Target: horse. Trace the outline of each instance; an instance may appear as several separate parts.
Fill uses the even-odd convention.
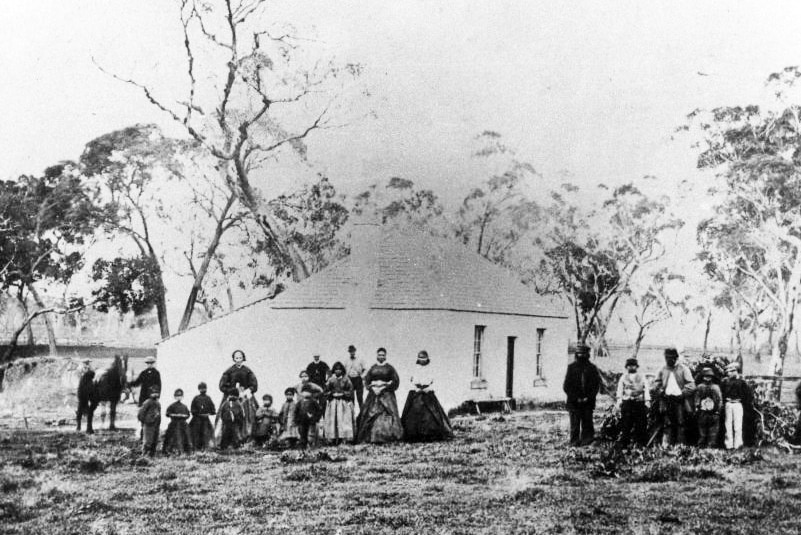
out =
[[[87,432],[91,432],[93,413],[100,403],[109,402],[109,430],[116,430],[115,424],[117,404],[121,402],[122,392],[126,392],[126,399],[130,394],[130,390],[126,388],[128,355],[123,355],[115,354],[113,362],[111,366],[98,375],[94,381],[91,395],[89,401],[89,408],[87,416]]]

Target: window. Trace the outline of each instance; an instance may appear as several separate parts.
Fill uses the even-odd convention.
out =
[[[536,348],[536,377],[543,377],[542,356],[543,341],[545,332],[545,329],[541,328],[537,329]]]
[[[480,378],[483,376],[482,363],[482,345],[484,334],[485,326],[480,325],[476,325],[474,331],[474,341],[473,364],[473,378]]]

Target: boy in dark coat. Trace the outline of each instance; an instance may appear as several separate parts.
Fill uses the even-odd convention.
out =
[[[695,406],[699,436],[697,444],[699,448],[712,447],[716,447],[718,438],[720,413],[722,406],[722,396],[720,388],[713,381],[715,376],[714,371],[710,368],[704,368],[701,373],[702,379],[702,383],[697,386],[695,393]]]
[[[152,356],[149,356],[144,359],[147,366],[134,381],[128,383],[127,387],[140,387],[139,400],[138,405],[141,407],[148,398],[153,388],[157,388],[160,392],[162,384],[159,371],[155,367],[156,358]]]
[[[149,398],[143,403],[138,412],[138,419],[142,424],[143,454],[153,457],[156,451],[158,441],[160,425],[160,415],[161,407],[159,401],[160,389],[154,387],[151,390]]]
[[[84,414],[87,419],[86,434],[93,434],[91,407],[91,401],[94,391],[94,381],[95,373],[91,368],[89,359],[83,360],[83,368],[77,391],[78,403],[78,407],[76,415],[77,423],[77,431],[81,431],[81,421]]]
[[[216,414],[215,404],[207,393],[207,383],[201,382],[198,386],[199,394],[192,399],[190,410],[192,415],[192,419],[189,424],[190,432],[192,439],[192,443],[195,449],[200,450],[213,447],[214,437],[214,429],[209,417]]]
[[[321,415],[320,407],[317,400],[314,396],[314,383],[309,383],[302,387],[294,409],[294,420],[300,436],[298,445],[302,450],[308,447],[310,439],[314,441],[316,434],[316,427]]]
[[[190,416],[189,409],[181,402],[184,394],[182,389],[177,389],[174,394],[175,402],[169,406],[166,411],[166,416],[171,419],[165,434],[163,446],[163,453],[167,454],[172,452],[185,453],[192,453],[192,445],[187,422]]]
[[[222,404],[220,408],[220,416],[222,429],[219,446],[219,449],[224,450],[230,446],[234,448],[240,447],[242,441],[242,437],[240,431],[244,416],[244,412],[239,400],[238,389],[232,389],[229,393],[228,397]]]
[[[597,367],[589,361],[590,349],[587,345],[578,345],[575,351],[575,361],[568,366],[567,371],[563,385],[563,389],[567,396],[567,407],[570,418],[570,446],[582,446],[591,444],[594,438],[593,414],[596,398],[600,388],[601,378]]]

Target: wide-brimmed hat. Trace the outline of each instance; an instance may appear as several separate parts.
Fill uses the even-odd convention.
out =
[[[664,356],[667,357],[678,358],[679,355],[678,350],[674,347],[669,347],[664,350]]]
[[[714,378],[716,376],[715,375],[714,371],[710,368],[704,368],[701,373],[702,378],[703,377],[710,377]]]
[[[145,363],[154,363],[156,362],[156,358],[155,357],[151,355],[152,356],[147,356],[144,360]]]
[[[639,367],[638,360],[635,358],[628,358],[625,363],[625,365],[626,367],[634,365],[633,366]]]
[[[580,356],[585,356],[589,357],[591,352],[591,350],[589,346],[585,345],[581,344],[583,345],[577,345],[575,349],[575,354],[577,357]]]

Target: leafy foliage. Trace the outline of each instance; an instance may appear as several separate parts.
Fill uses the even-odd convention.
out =
[[[108,312],[113,308],[124,314],[131,311],[136,315],[140,315],[153,309],[159,297],[164,291],[158,269],[149,257],[142,257],[130,258],[117,257],[112,260],[98,259],[92,267],[92,280],[102,282],[102,287],[93,290],[92,294],[95,299],[95,308],[102,312]]]

